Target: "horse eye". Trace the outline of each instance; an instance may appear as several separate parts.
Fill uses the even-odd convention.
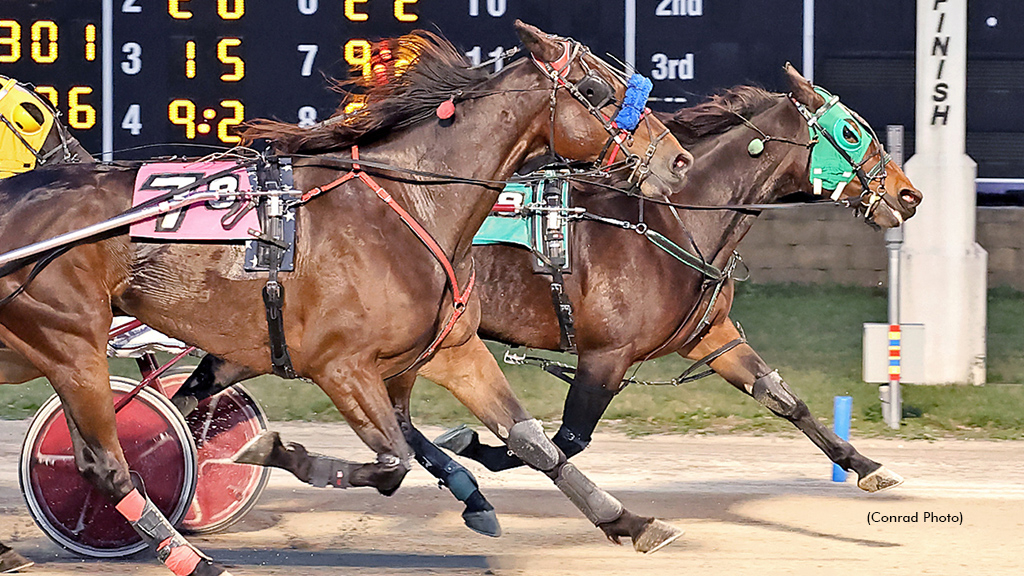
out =
[[[857,145],[861,141],[859,130],[855,126],[851,126],[847,121],[842,128],[842,136],[846,141],[848,143],[852,145]]]

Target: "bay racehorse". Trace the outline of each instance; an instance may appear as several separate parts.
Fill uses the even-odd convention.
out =
[[[884,150],[870,126],[786,64],[785,72],[791,91],[787,96],[741,85],[696,106],[660,116],[680,142],[695,154],[696,162],[683,185],[662,199],[639,199],[602,187],[576,185],[571,202],[596,217],[577,221],[572,236],[573,272],[564,276],[564,288],[574,307],[575,342],[579,357],[575,370],[553,364],[550,370],[570,383],[555,444],[569,457],[585,449],[598,422],[613,398],[627,385],[626,372],[636,362],[674,353],[707,365],[728,382],[798,428],[835,463],[858,474],[858,485],[870,493],[900,484],[902,477],[868,458],[819,422],[780,376],[746,342],[729,317],[733,294],[732,266],[734,251],[763,205],[803,191],[816,191],[861,213],[875,227],[889,228],[912,216],[923,197]],[[494,244],[474,247],[482,309],[480,336],[506,344],[556,351],[563,350],[566,339],[552,303],[551,275],[535,274],[534,255],[517,246]],[[441,436],[437,443],[497,471],[523,465],[521,460],[504,447],[482,445],[476,432],[461,426]],[[302,459],[269,458],[270,463],[294,470],[302,466]],[[643,230],[657,231],[671,241],[668,249],[657,246]],[[433,371],[433,360],[420,369],[420,374],[442,383],[446,375]],[[276,440],[278,453],[303,454],[301,446]]]
[[[668,206],[585,187],[575,192],[572,200],[590,213],[638,224],[640,204],[646,204],[641,217],[648,228],[662,233],[720,272],[729,269],[734,250],[753,222],[752,211],[687,209],[670,205],[735,206],[764,204],[801,191],[823,193],[860,211],[868,222],[885,229],[912,217],[923,196],[891,160],[868,125],[786,65],[785,72],[792,92],[787,96],[750,87],[733,88],[695,107],[660,116],[680,142],[695,154],[696,164],[684,185],[667,198]],[[729,317],[733,294],[732,278],[696,271],[633,230],[586,219],[576,224],[573,240],[576,268],[565,279],[565,289],[574,305],[579,360],[565,402],[562,425],[553,440],[568,456],[582,451],[611,400],[629,382],[623,379],[633,363],[673,353],[708,364],[720,377],[795,425],[838,466],[857,473],[861,489],[872,492],[902,483],[901,477],[863,455],[817,420],[799,398],[742,337]],[[521,249],[496,245],[474,247],[483,311],[479,332],[484,338],[515,345],[551,350],[560,350],[560,327],[551,303],[549,278],[532,273],[531,254]],[[463,428],[447,432],[438,442],[497,471],[522,464],[504,449],[482,445],[473,431]],[[430,364],[420,371],[430,378]]]
[[[392,405],[411,385],[414,369],[435,347],[435,370],[453,394],[525,461],[544,472],[610,538],[630,536],[638,548],[656,548],[679,535],[650,519],[633,515],[568,462],[519,403],[476,333],[480,305],[468,297],[474,276],[470,245],[506,178],[525,161],[551,150],[569,159],[597,161],[610,137],[632,160],[629,165],[642,194],[664,195],[679,187],[691,159],[659,121],[647,114],[634,135],[621,131],[578,87],[584,82],[606,84],[620,101],[628,91],[621,78],[577,42],[550,36],[517,21],[516,29],[530,54],[493,76],[472,67],[448,42],[424,33],[407,39],[418,51],[401,78],[360,95],[358,113],[305,130],[267,124],[257,127],[292,153],[295,188],[307,191],[299,208],[295,272],[282,272],[284,329],[291,373],[316,381],[378,459],[352,470],[348,482],[393,493],[407,471],[412,453]],[[240,249],[229,245],[133,243],[123,227],[74,244],[55,258],[20,259],[0,265],[0,340],[44,374],[62,400],[80,473],[109,498],[175,574],[224,574],[225,570],[186,541],[134,484],[118,443],[105,357],[107,333],[114,309],[129,313],[162,332],[199,347],[253,374],[271,372],[266,318],[261,307],[267,277],[239,272]],[[129,210],[138,162],[43,167],[0,183],[0,254],[111,218]],[[386,191],[376,182],[389,174]]]

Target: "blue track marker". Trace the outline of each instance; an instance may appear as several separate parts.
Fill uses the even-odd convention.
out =
[[[848,396],[836,396],[834,399],[834,430],[837,435],[844,440],[849,440],[849,435],[851,422],[852,404],[852,397]],[[845,482],[847,476],[847,472],[837,464],[833,464],[832,479],[835,482]]]

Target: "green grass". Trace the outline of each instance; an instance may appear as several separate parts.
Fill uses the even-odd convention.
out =
[[[853,428],[855,435],[901,436],[910,438],[961,437],[1024,439],[1024,293],[1003,289],[990,291],[988,305],[988,380],[996,384],[981,386],[904,386],[905,424],[898,433],[888,429],[881,420],[877,386],[861,382],[861,323],[886,321],[886,298],[883,290],[835,286],[741,285],[731,317],[741,323],[751,344],[771,366],[777,369],[819,418],[830,422],[833,396],[848,395],[854,397]],[[745,432],[752,433],[796,433],[790,424],[772,415],[716,376],[681,386],[629,386],[613,402],[601,427],[639,434],[662,432],[699,433]],[[325,395],[313,385],[265,376],[245,384],[258,397],[272,419],[335,421],[341,419]],[[548,422],[559,419],[567,386],[551,376],[533,367],[504,367],[521,401],[536,416]],[[414,391],[414,414],[418,422],[447,425],[476,420],[443,389],[423,380]],[[51,391],[43,381],[24,385],[0,387],[0,418],[28,418]],[[688,363],[675,355],[642,364],[635,375],[644,379],[667,379],[680,373]],[[132,375],[131,361],[115,361],[112,372]],[[504,348],[492,346],[499,359]]]

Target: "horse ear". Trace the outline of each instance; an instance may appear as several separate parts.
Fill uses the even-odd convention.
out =
[[[821,106],[825,104],[825,100],[821,95],[814,91],[812,83],[801,75],[788,61],[784,66],[784,72],[786,75],[793,97],[812,111],[816,110]]]
[[[514,23],[514,27],[524,45],[531,53],[534,57],[543,62],[551,62],[555,61],[562,56],[563,50],[563,46],[552,36],[531,25],[525,23],[517,19]]]

